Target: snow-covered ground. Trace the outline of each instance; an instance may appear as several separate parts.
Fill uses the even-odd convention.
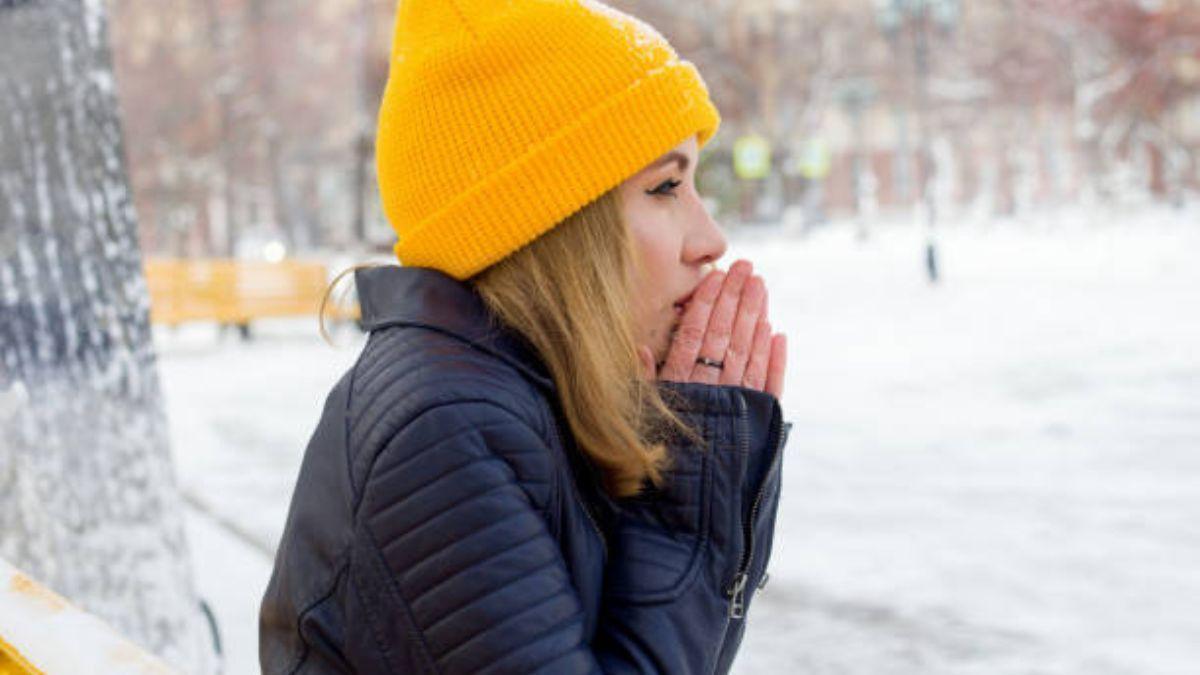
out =
[[[876,227],[867,242],[856,241],[849,226],[820,230],[806,238],[778,226],[744,232],[735,238],[729,255],[753,259],[770,288],[772,323],[789,335],[789,370],[783,406],[793,423],[770,582],[753,606],[736,673],[1194,675],[1200,668],[1200,213],[1194,212],[1105,213],[1100,226],[1077,213],[1051,224],[998,223],[942,232],[943,284],[931,288],[921,275],[922,234],[907,226]],[[200,326],[157,335],[178,470],[192,506],[189,524],[200,586],[221,622],[232,673],[256,672],[256,607],[270,572],[269,552],[280,535],[298,464],[329,387],[356,356],[360,340],[343,332],[341,350],[321,343],[311,320],[260,325],[258,339],[245,345]]]

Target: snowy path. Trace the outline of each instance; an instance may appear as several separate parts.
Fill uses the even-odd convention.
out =
[[[1200,372],[1200,226],[1193,215],[1142,216],[1137,225],[1107,226],[1089,234],[1071,226],[1052,233],[998,227],[944,235],[945,284],[930,290],[919,275],[920,237],[905,229],[881,230],[863,245],[841,231],[822,232],[803,241],[775,230],[770,240],[741,237],[731,253],[752,258],[769,283],[773,323],[789,334],[791,366],[784,401],[792,430],[770,583],[756,599],[735,673],[992,674],[1168,675],[1200,672]],[[269,550],[279,536],[298,462],[329,387],[357,355],[357,342],[340,351],[323,346],[308,323],[264,325],[262,339],[245,346],[196,329],[158,335],[180,479],[190,494]],[[192,519],[198,565],[230,573],[201,573],[201,584],[222,617],[234,673],[255,672],[256,608],[271,562],[253,548]],[[218,554],[222,538],[235,554]]]
[[[282,531],[302,453],[322,408],[326,392],[357,355],[353,349],[333,350],[318,338],[311,321],[279,321],[256,327],[260,339],[244,345],[231,334],[222,340],[207,326],[185,327],[176,332],[162,331],[156,334],[178,476],[188,504],[187,525],[200,594],[210,603],[220,626],[229,675],[259,673],[257,648],[258,608],[272,569],[272,552]],[[350,333],[340,336],[349,342]]]

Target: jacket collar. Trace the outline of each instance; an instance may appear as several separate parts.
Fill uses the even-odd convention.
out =
[[[405,325],[425,327],[456,337],[479,349],[510,363],[537,384],[550,392],[555,390],[551,375],[534,348],[518,333],[502,324],[471,285],[432,268],[386,265],[358,269],[354,274],[364,330],[373,331],[390,326]]]

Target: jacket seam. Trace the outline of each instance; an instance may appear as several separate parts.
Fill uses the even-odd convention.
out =
[[[451,433],[424,444],[418,449],[413,451],[413,455],[381,469],[381,473],[374,477],[378,479],[383,479],[402,467],[407,468],[409,462],[415,461],[424,453],[437,446],[470,434],[506,428],[512,423],[508,420],[501,422],[493,422],[464,427]],[[417,488],[409,497],[414,496],[429,488],[446,477],[475,463],[488,459],[481,457],[472,457],[447,469],[442,473],[430,478],[425,484]],[[384,453],[391,444],[389,441],[380,451]]]
[[[500,360],[518,372],[525,380],[532,380],[536,384],[544,388],[553,389],[553,382],[549,378],[535,371],[528,365],[521,362],[514,357],[499,350],[485,346],[464,335],[433,324],[409,320],[393,320],[382,321],[369,327],[372,332],[397,326],[407,326],[421,328],[439,333],[453,338],[469,346],[474,350]]]
[[[418,641],[421,652],[426,662],[426,666],[434,673],[440,673],[433,656],[433,652],[426,639],[424,632],[419,626],[408,602],[405,598],[397,580],[383,558],[383,553],[370,530],[365,524],[361,527],[363,536],[370,547],[373,567],[376,567],[376,573],[382,575],[386,584],[395,597],[411,627],[411,634]]]
[[[447,610],[444,616],[428,626],[427,630],[431,632],[444,625],[449,621],[460,619],[457,615],[465,609],[472,607],[479,602],[497,595],[506,591],[515,583],[527,576],[557,564],[555,560],[549,559],[538,564],[534,567],[522,570],[506,579],[482,595],[473,596],[451,609]],[[516,545],[499,553],[476,561],[452,575],[440,581],[436,588],[440,588],[441,583],[448,582],[457,578],[471,569],[522,546],[542,536],[540,532],[527,538]]]
[[[409,369],[400,376],[391,378],[389,382],[376,391],[370,392],[372,401],[386,403],[382,410],[394,407],[409,396],[417,395],[421,390],[411,388],[410,378],[414,378],[423,371],[436,368],[443,363],[454,362],[453,357],[437,361],[425,361]],[[364,419],[372,409],[372,404],[368,403],[351,422],[352,427],[358,428],[364,425],[368,427],[357,435],[366,442],[375,435],[376,430],[388,420],[387,414],[381,414],[367,424]],[[410,385],[409,390],[404,394],[394,398],[391,394],[392,390],[403,385]],[[521,394],[500,384],[493,384],[496,388],[515,398]]]
[[[371,363],[367,364],[363,374],[363,386],[368,387],[375,383],[380,376],[387,372],[389,365],[387,354],[398,351],[403,352],[409,351],[413,343],[419,339],[419,333],[407,333],[398,331],[384,331],[373,333],[378,342],[372,355]]]
[[[568,459],[562,456],[566,451],[566,447],[560,447],[561,453],[552,453],[553,473],[547,503],[541,514],[548,526],[557,545],[562,549],[562,534],[564,527],[563,518],[559,516],[563,513],[564,505],[564,490],[561,484],[564,471],[570,479],[571,470]],[[539,420],[543,428],[538,432],[540,437],[546,441],[547,446],[553,445],[550,439],[552,422],[549,418],[552,413],[544,397],[539,397],[538,404]],[[554,518],[550,514],[558,514]]]
[[[494,406],[513,416],[514,419],[536,435],[536,431],[515,411],[491,398],[478,397],[480,398],[461,398],[448,401],[441,401],[433,403],[407,417],[397,428],[393,435],[399,432],[423,415],[441,407],[457,405],[468,403],[477,403]],[[356,498],[352,508],[352,516],[357,519],[365,494],[367,485],[374,470],[375,465],[391,443],[387,443],[374,454],[364,473],[363,488]],[[493,451],[493,454],[512,469],[512,464],[500,454]],[[516,481],[519,487],[520,482]]]
[[[373,606],[362,594],[362,590],[359,585],[351,582],[355,594],[358,598],[366,614],[370,627],[372,638],[380,652],[381,659],[386,663],[390,670],[396,671],[391,659],[390,650],[385,641],[379,632],[379,626],[378,615]]]
[[[354,469],[354,459],[351,455],[351,417],[352,403],[355,391],[355,384],[360,366],[370,348],[363,348],[350,371],[345,405],[342,416],[343,420],[343,445],[346,462],[346,471],[348,484],[351,492],[352,514],[360,496],[360,490],[355,484],[353,473]]]
[[[553,442],[547,442],[561,449],[552,458],[556,465],[556,484],[561,482],[564,472],[571,483],[572,500],[592,526],[600,541],[604,566],[609,562],[609,540],[610,532],[606,532],[599,522],[602,517],[594,514],[585,494],[594,494],[600,503],[595,507],[597,511],[604,510],[605,525],[611,529],[615,524],[615,518],[611,518],[611,504],[604,487],[590,458],[578,448],[578,442],[570,432],[569,423],[560,407],[542,398],[542,419],[547,422],[546,435],[553,435]],[[580,485],[581,478],[576,470],[577,465],[582,465],[582,480],[588,481],[586,485]],[[561,426],[567,426],[567,434],[562,433]],[[566,486],[558,485],[560,491],[566,491]]]
[[[398,580],[383,559],[383,552],[370,529],[361,523],[360,512],[362,499],[361,496],[354,508],[353,518],[360,523],[364,536],[369,544],[372,552],[372,559],[378,570],[385,578],[389,588],[395,596],[405,615],[413,629],[414,636],[419,642],[424,655],[434,672],[439,672],[436,668],[432,650],[412,613],[412,609],[399,586]],[[513,416],[514,420],[522,425],[532,433],[537,434],[536,430],[517,413],[505,405],[488,398],[464,398],[451,401],[438,402],[428,406],[408,418],[399,428],[403,428],[424,414],[440,407],[465,403],[479,403],[496,407]],[[366,486],[382,451],[372,457],[365,475],[363,496],[366,492]],[[511,470],[512,466],[501,454],[493,453],[496,459],[504,462]],[[520,487],[519,480],[516,485]]]
[[[408,352],[414,343],[420,343],[423,337],[431,330],[424,333],[413,331],[406,333],[400,330],[391,330],[403,328],[425,328],[424,326],[413,324],[402,324],[391,326],[376,334],[378,341],[371,362],[364,375],[363,387],[369,387],[377,383],[395,364],[387,359],[386,355],[397,351]],[[437,334],[446,335],[455,339],[455,346],[459,348],[467,348],[469,354],[502,363],[510,370],[522,375],[523,380],[528,380],[519,369],[514,368],[510,362],[498,357],[490,351],[477,347],[471,342],[461,336],[433,330]],[[460,354],[455,352],[441,355],[436,361],[424,361],[421,365],[433,365],[458,358]]]
[[[348,568],[349,563],[346,549],[339,555],[341,559],[340,564],[336,567],[336,571],[327,587],[310,595],[304,602],[299,603],[303,608],[297,615],[295,628],[297,637],[300,643],[299,653],[294,656],[292,666],[286,671],[292,675],[296,674],[303,665],[309,654],[310,644],[305,638],[300,628],[305,617],[319,605],[329,599],[335,592],[339,581]]]
[[[668,586],[648,591],[629,590],[607,586],[606,595],[626,605],[640,605],[667,602],[676,600],[695,584],[701,575],[702,563],[710,556],[709,543],[711,536],[714,474],[715,469],[713,464],[717,457],[712,453],[701,453],[702,466],[700,474],[701,480],[698,514],[698,532],[689,554],[687,566],[681,574]]]

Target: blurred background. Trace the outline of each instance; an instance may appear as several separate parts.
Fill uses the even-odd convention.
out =
[[[735,673],[1193,675],[1200,671],[1200,154],[1200,1],[1178,0],[619,0],[610,3],[656,26],[701,71],[723,116],[722,130],[702,152],[697,183],[731,239],[728,260],[749,257],[771,290],[771,319],[790,339],[784,413],[793,423],[769,583],[756,597]],[[321,293],[336,273],[358,262],[390,260],[394,235],[382,216],[375,184],[372,135],[388,66],[393,0],[111,0],[107,3],[113,75],[136,230],[149,292],[152,342],[168,435],[195,582],[218,627],[225,673],[257,672],[257,613],[305,444],[331,387],[362,347],[351,290],[335,296],[331,347],[319,338],[315,316]]]
[[[793,220],[812,227],[839,217],[905,213],[927,200],[938,218],[955,222],[1024,217],[1069,205],[1152,203],[1182,207],[1196,191],[1200,143],[1200,8],[1190,0],[806,0],[619,0],[612,4],[650,22],[700,68],[722,113],[724,126],[705,156],[700,182],[728,223]],[[143,246],[147,252],[194,256],[231,255],[278,241],[290,251],[388,245],[393,234],[382,219],[373,183],[372,135],[388,64],[392,0],[332,0],[306,4],[277,0],[117,0],[111,4],[114,60]]]

